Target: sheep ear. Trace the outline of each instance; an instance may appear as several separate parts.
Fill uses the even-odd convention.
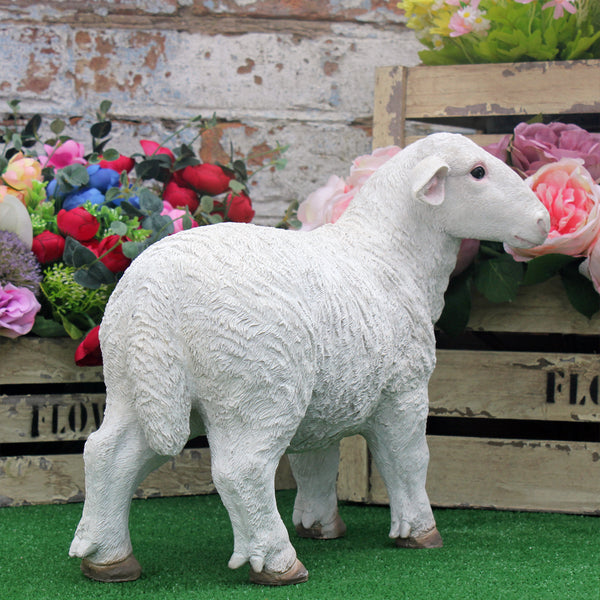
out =
[[[442,159],[434,155],[427,157],[419,162],[410,172],[411,192],[414,198],[435,206],[439,205],[444,201],[445,191],[445,179],[449,171],[449,167]]]

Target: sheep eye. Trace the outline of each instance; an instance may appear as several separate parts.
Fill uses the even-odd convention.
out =
[[[473,169],[470,173],[473,178],[479,180],[485,177],[486,173],[485,169],[481,166],[478,166],[474,168]]]

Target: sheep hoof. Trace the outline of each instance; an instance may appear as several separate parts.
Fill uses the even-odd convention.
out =
[[[253,584],[272,586],[277,586],[292,585],[302,583],[308,581],[308,571],[297,558],[293,566],[284,573],[280,573],[264,570],[258,573],[252,570],[250,572],[250,580]]]
[[[104,565],[94,563],[84,557],[81,563],[81,570],[85,576],[93,580],[103,582],[123,582],[136,580],[140,577],[142,569],[136,558],[131,553],[128,557],[118,562]]]
[[[397,547],[415,549],[424,549],[439,548],[443,546],[442,537],[435,526],[432,530],[421,536],[416,538],[412,537],[404,538],[396,538],[395,542]]]
[[[336,514],[336,516],[333,522],[325,526],[320,524],[316,524],[306,529],[302,524],[297,525],[295,529],[298,535],[303,538],[308,538],[324,540],[327,539],[335,539],[343,537],[346,532],[346,525],[339,515]]]

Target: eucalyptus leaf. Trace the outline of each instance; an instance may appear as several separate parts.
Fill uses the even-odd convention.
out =
[[[23,135],[28,136],[35,136],[41,126],[42,120],[41,116],[39,114],[35,114],[27,123],[23,131]]]
[[[148,246],[148,242],[131,242],[123,242],[122,247],[123,254],[128,258],[133,259],[137,258]]]
[[[140,209],[148,213],[160,213],[163,209],[164,206],[162,200],[155,194],[150,190],[146,188],[141,188],[138,195],[139,200],[140,204]]]
[[[100,104],[100,105],[99,109],[102,115],[106,115],[112,106],[112,102],[109,100],[103,100]]]
[[[111,133],[112,125],[110,121],[102,121],[93,124],[90,129],[91,135],[95,138],[104,138],[106,137]]]
[[[519,287],[523,279],[524,267],[521,263],[514,261],[510,256],[506,255],[479,263],[475,269],[474,282],[478,290],[491,302],[501,302],[512,301],[516,298]]]
[[[65,241],[65,245],[63,253],[63,262],[69,266],[72,266],[76,268],[92,263],[97,259],[96,255],[89,249],[82,245],[81,243],[70,236],[68,236]]]
[[[110,231],[113,233],[122,237],[126,235],[128,231],[127,225],[121,221],[113,221],[110,226]]]
[[[233,179],[229,181],[229,187],[232,191],[233,192],[237,194],[245,190],[246,186],[242,183],[241,182],[234,179]]]
[[[66,126],[65,122],[60,119],[56,119],[51,122],[50,126],[50,130],[56,135],[60,135],[64,130]]]
[[[67,188],[78,188],[87,185],[89,182],[89,176],[85,166],[78,164],[71,164],[57,171],[56,176],[59,182],[67,184]]]
[[[201,197],[200,206],[200,210],[205,213],[211,213],[214,209],[214,201],[212,197],[210,196],[205,195]]]
[[[77,270],[73,276],[74,280],[82,286],[91,289],[98,289],[102,285],[115,283],[115,275],[99,260],[95,262]]]

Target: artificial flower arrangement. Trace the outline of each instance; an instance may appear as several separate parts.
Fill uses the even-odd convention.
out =
[[[76,363],[80,365],[101,364],[98,331],[107,301],[117,282],[132,260],[151,244],[166,236],[185,229],[227,221],[250,222],[255,215],[248,190],[249,177],[268,165],[280,169],[286,164],[282,154],[287,148],[280,146],[258,158],[259,168],[249,175],[245,160],[231,158],[228,165],[202,163],[196,157],[190,143],[182,143],[170,149],[166,144],[188,129],[195,131],[194,142],[206,129],[216,125],[216,119],[193,118],[161,144],[150,140],[140,140],[141,153],[127,157],[107,147],[112,124],[107,115],[112,103],[104,101],[91,128],[92,150],[87,154],[83,145],[63,134],[65,123],[58,119],[49,124],[54,138],[43,143],[39,135],[41,120],[38,114],[28,121],[22,131],[17,131],[19,102],[11,101],[12,118],[0,133],[4,148],[0,162],[0,336],[12,338],[31,333],[46,337],[65,336],[83,340],[76,351]]]
[[[414,30],[419,41],[427,48],[418,53],[424,65],[445,65],[450,64],[564,60],[600,58],[600,4],[595,0],[401,0],[398,4],[408,18],[407,26]]]
[[[548,238],[542,245],[526,250],[514,248],[497,243],[463,240],[455,269],[446,293],[444,311],[437,326],[448,334],[459,334],[466,328],[470,315],[473,286],[491,302],[514,301],[521,286],[537,284],[558,275],[574,308],[589,318],[600,309],[600,134],[590,133],[574,124],[554,123],[521,123],[499,142],[485,149],[513,167],[524,179],[550,212],[551,228]],[[332,176],[325,185],[308,196],[298,207],[297,216],[302,230],[309,230],[336,221],[371,174],[401,149],[394,145],[354,159],[348,178]]]

